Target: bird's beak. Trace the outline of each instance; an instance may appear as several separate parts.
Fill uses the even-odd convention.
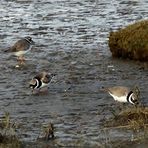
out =
[[[135,100],[134,104],[135,102],[135,105],[139,105],[140,104],[138,100]]]
[[[34,45],[35,45],[35,42],[32,40],[31,44]]]
[[[52,78],[53,79],[50,81],[55,82],[57,81],[56,78],[57,80],[56,75],[56,74],[51,74]]]

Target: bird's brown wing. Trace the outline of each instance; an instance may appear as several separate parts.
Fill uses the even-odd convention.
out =
[[[43,78],[43,73],[40,73],[38,74],[33,78],[40,80]]]
[[[49,83],[51,81],[52,77],[51,75],[46,72],[43,72],[39,73],[37,76],[33,77],[40,80],[44,83]]]
[[[23,39],[18,41],[10,48],[12,52],[23,51],[27,50],[29,48],[29,44],[24,40]]]
[[[117,86],[114,87],[106,88],[108,92],[110,92],[112,94],[116,94],[116,96],[120,97],[121,96],[128,95],[126,94],[130,91],[129,90],[127,87],[119,86],[115,87]]]

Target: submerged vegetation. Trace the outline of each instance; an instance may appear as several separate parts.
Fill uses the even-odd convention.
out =
[[[109,38],[109,43],[110,51],[111,51],[113,56],[116,57],[128,58],[130,59],[142,61],[148,61],[148,20],[144,20],[128,26],[125,28],[115,32],[111,32]]]
[[[108,138],[113,140],[106,141],[105,146],[112,145],[112,147],[121,147],[124,143],[124,147],[128,147],[130,145],[135,145],[139,144],[141,145],[145,145],[147,144],[148,134],[147,130],[148,124],[148,107],[144,107],[138,106],[139,107],[128,108],[122,111],[117,114],[113,114],[114,116],[108,119],[105,119],[103,123],[104,127],[103,131],[115,130],[123,130],[127,129],[134,132],[139,133],[142,131],[143,134],[137,137],[135,135],[133,139],[123,140],[119,140],[110,138]],[[60,139],[56,140],[55,141],[54,134],[54,126],[51,122],[43,126],[43,130],[41,136],[42,137],[38,137],[37,141],[36,141],[32,143],[20,142],[16,134],[15,130],[17,129],[17,125],[10,120],[10,116],[9,113],[5,113],[4,117],[0,120],[0,147],[5,148],[19,148],[27,146],[37,145],[38,144],[43,146],[44,145],[48,146],[52,145],[56,145],[60,146],[61,145],[65,146],[64,143],[60,143]],[[84,144],[80,138],[80,143],[75,142],[76,146],[78,145],[85,145],[85,141]],[[99,143],[92,143],[98,145]],[[105,145],[100,143],[100,145]],[[47,142],[51,141],[50,142],[50,143]],[[74,143],[71,144],[74,145]]]
[[[0,121],[0,147],[5,148],[20,148],[21,146],[21,144],[17,136],[15,131],[17,127],[16,127],[15,123],[13,123],[11,122],[9,113],[6,112],[4,116]]]
[[[38,139],[36,140],[43,140],[47,141],[55,138],[54,133],[54,127],[53,123],[49,123],[45,125],[43,125],[43,128],[41,136],[39,135]]]

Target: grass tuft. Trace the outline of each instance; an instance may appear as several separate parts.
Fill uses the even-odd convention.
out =
[[[148,127],[148,107],[137,107],[133,108],[127,108],[126,110],[122,111],[118,114],[112,118],[108,119],[110,120],[105,121],[105,127],[112,128],[110,127],[119,128],[127,128],[135,130],[144,129]]]
[[[19,141],[17,136],[16,135],[16,131],[15,133],[16,128],[15,124],[11,122],[9,113],[7,111],[4,115],[4,116],[0,121],[0,147],[5,148],[18,148],[22,147],[19,145],[21,145],[20,141]]]
[[[115,57],[129,58],[130,59],[142,61],[148,61],[148,20],[143,20],[145,21],[140,21],[126,27],[115,32],[111,32],[109,38],[109,43],[110,51],[112,52],[112,56]]]

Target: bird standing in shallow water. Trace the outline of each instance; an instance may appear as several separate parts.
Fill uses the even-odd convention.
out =
[[[55,75],[56,74],[53,74],[45,72],[42,72],[38,74],[34,77],[32,77],[34,78],[30,81],[29,86],[32,90],[32,91],[37,90],[39,90],[44,87],[47,87],[50,83],[52,79]]]
[[[30,36],[27,36],[19,40],[11,47],[4,52],[12,52],[16,57],[17,55],[17,60],[21,63],[19,64],[24,64],[25,58],[22,56],[25,54],[29,51],[30,51],[32,47],[35,43],[34,42]]]
[[[139,102],[138,103],[139,96],[138,98],[139,94],[139,89],[137,87],[133,89],[127,88],[129,87],[119,86],[113,86],[115,87],[111,87],[103,88],[103,90],[107,91],[114,99],[114,100],[119,102],[128,103],[126,102],[133,104],[133,105],[137,105]]]

